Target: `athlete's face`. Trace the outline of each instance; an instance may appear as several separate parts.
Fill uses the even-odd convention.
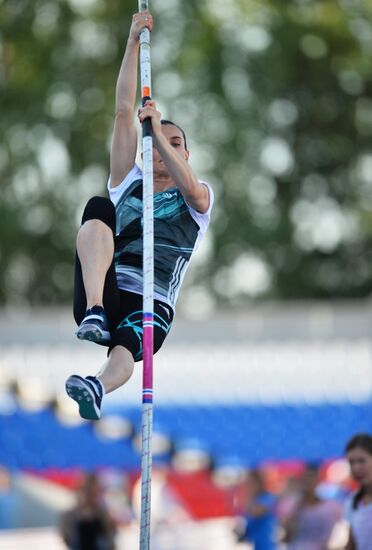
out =
[[[189,152],[185,148],[185,143],[182,132],[179,128],[171,124],[166,124],[161,127],[163,134],[176,153],[182,158],[187,161],[189,157]],[[165,165],[156,147],[153,147],[153,164],[154,174],[159,175],[163,175],[168,176],[169,174],[168,170]]]
[[[352,476],[361,486],[372,484],[372,455],[363,449],[358,447],[349,451],[346,456],[350,466]]]

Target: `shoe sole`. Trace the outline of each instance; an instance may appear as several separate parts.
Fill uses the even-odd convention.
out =
[[[111,336],[108,331],[101,331],[96,325],[92,324],[86,324],[78,329],[75,334],[79,339],[83,340],[87,340],[92,342],[101,344],[110,342]]]
[[[79,407],[79,413],[82,418],[90,420],[99,420],[101,416],[101,412],[95,401],[95,395],[94,390],[91,389],[84,379],[76,375],[74,375],[69,377],[66,383],[66,391],[69,397],[76,401]]]

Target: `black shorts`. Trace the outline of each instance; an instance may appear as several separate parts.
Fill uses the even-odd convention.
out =
[[[104,287],[103,304],[108,318],[111,336],[111,341],[108,346],[110,351],[117,345],[123,346],[131,352],[135,361],[140,361],[142,357],[142,340],[143,330],[142,326],[143,310],[143,299],[142,295],[118,289],[114,261],[114,257],[107,273]],[[111,228],[115,237],[116,223],[115,208],[111,200],[101,197],[93,197],[87,204],[83,214],[82,223],[90,219],[99,219]],[[154,300],[154,354],[158,351],[163,343],[170,329],[173,319],[173,309],[167,304],[158,300]],[[75,269],[74,312],[75,321],[79,325],[85,316],[86,308],[86,296],[83,282],[81,266],[78,256],[76,255]]]

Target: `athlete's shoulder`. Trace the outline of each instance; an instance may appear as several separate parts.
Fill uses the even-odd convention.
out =
[[[214,193],[212,185],[207,181],[203,179],[199,179],[198,177],[198,182],[202,185],[203,185],[208,189],[209,197],[209,207],[207,211],[203,214],[209,215],[213,206],[214,200]]]
[[[197,211],[189,205],[188,204],[189,209],[192,214],[196,214],[198,218],[199,219],[203,218],[209,220],[211,215],[211,211],[214,203],[214,194],[213,189],[210,183],[205,180],[199,179],[198,178],[198,182],[202,185],[203,185],[208,189],[209,197],[209,204],[208,209],[204,212],[202,213]]]
[[[138,181],[142,181],[143,174],[141,169],[136,163],[127,175],[119,185],[115,187],[111,187],[110,177],[107,186],[111,201],[116,205],[119,201],[125,191],[131,186],[133,182]]]

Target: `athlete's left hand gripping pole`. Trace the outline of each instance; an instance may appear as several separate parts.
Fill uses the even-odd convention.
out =
[[[141,472],[141,508],[140,531],[140,550],[150,550],[150,545],[152,452],[151,448],[152,436],[153,398],[153,299],[154,277],[154,235],[153,212],[153,168],[151,120],[147,118],[142,124],[143,156],[143,387],[142,410],[142,449]],[[150,30],[144,27],[140,35],[140,62],[142,107],[151,96]],[[148,11],[149,5],[148,0],[139,0],[139,12]]]

